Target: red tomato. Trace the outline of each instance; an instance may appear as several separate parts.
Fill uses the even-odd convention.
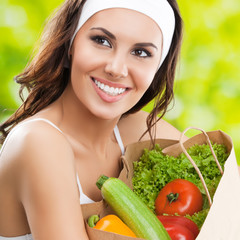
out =
[[[157,216],[158,218],[162,223],[163,224],[168,223],[172,223],[176,224],[181,225],[187,228],[191,231],[195,238],[196,238],[199,233],[199,229],[195,222],[185,217],[181,216],[167,216],[161,215],[163,216]]]
[[[172,215],[176,213],[182,216],[187,214],[191,215],[201,210],[202,209],[203,201],[202,195],[200,191],[196,185],[191,182],[187,180],[181,179],[175,179],[164,186],[159,193],[157,198],[155,202],[155,210],[157,215],[161,215],[164,213]]]
[[[187,228],[181,225],[174,223],[163,223],[163,225],[168,233],[172,240],[195,240],[195,238],[192,232]]]

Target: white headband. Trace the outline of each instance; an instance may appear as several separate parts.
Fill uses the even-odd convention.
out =
[[[173,10],[167,0],[87,0],[83,7],[79,21],[77,27],[73,36],[71,40],[70,47],[77,33],[84,23],[92,16],[96,13],[102,10],[113,8],[123,8],[137,11],[146,15],[151,18],[157,23],[160,28],[162,32],[163,39],[162,54],[160,63],[159,68],[167,55],[171,44],[175,26],[175,19]]]

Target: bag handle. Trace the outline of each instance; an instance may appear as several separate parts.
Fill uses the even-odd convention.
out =
[[[223,171],[221,165],[220,165],[216,155],[214,151],[210,140],[209,137],[206,132],[202,129],[195,127],[188,127],[182,132],[180,138],[179,143],[181,147],[183,152],[192,164],[199,176],[202,183],[208,199],[210,207],[212,204],[212,200],[210,196],[209,192],[203,177],[199,169],[196,164],[192,158],[188,153],[186,149],[183,144],[183,138],[185,134],[188,130],[193,129],[198,130],[202,132],[206,138],[208,144],[213,155],[215,161],[222,175],[223,175]]]

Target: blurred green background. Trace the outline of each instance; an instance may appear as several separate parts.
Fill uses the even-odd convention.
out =
[[[240,85],[239,81],[240,51],[239,37],[240,29],[240,1],[234,0],[205,0],[192,2],[187,0],[179,0],[178,2],[185,23],[183,45],[181,57],[176,79],[175,92],[175,100],[171,110],[166,114],[165,119],[182,131],[189,126],[193,126],[202,128],[207,131],[221,129],[232,137],[239,165],[240,163]],[[63,1],[59,0],[40,0],[36,1],[28,0],[1,0],[0,5],[0,103],[0,122],[15,111],[21,102],[18,96],[18,85],[13,81],[13,77],[23,69],[31,55],[34,43],[38,40],[46,19],[55,7]],[[145,109],[150,110],[150,105]]]

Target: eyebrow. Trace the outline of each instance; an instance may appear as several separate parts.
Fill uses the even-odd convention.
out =
[[[157,46],[152,43],[148,42],[144,43],[138,43],[133,46],[138,47],[150,47],[148,46],[155,48],[157,50],[158,50]]]
[[[116,40],[116,37],[110,32],[104,28],[100,27],[93,27],[95,28],[91,28],[91,30],[99,30],[106,34],[108,36],[112,39]]]
[[[116,36],[110,32],[106,29],[101,27],[94,27],[89,30],[99,30],[101,31],[111,38],[111,39],[116,40]],[[144,43],[146,42],[142,43],[137,43],[133,46],[136,47],[150,47],[148,46],[155,48],[157,50],[158,50],[157,46],[152,43],[148,42]]]

